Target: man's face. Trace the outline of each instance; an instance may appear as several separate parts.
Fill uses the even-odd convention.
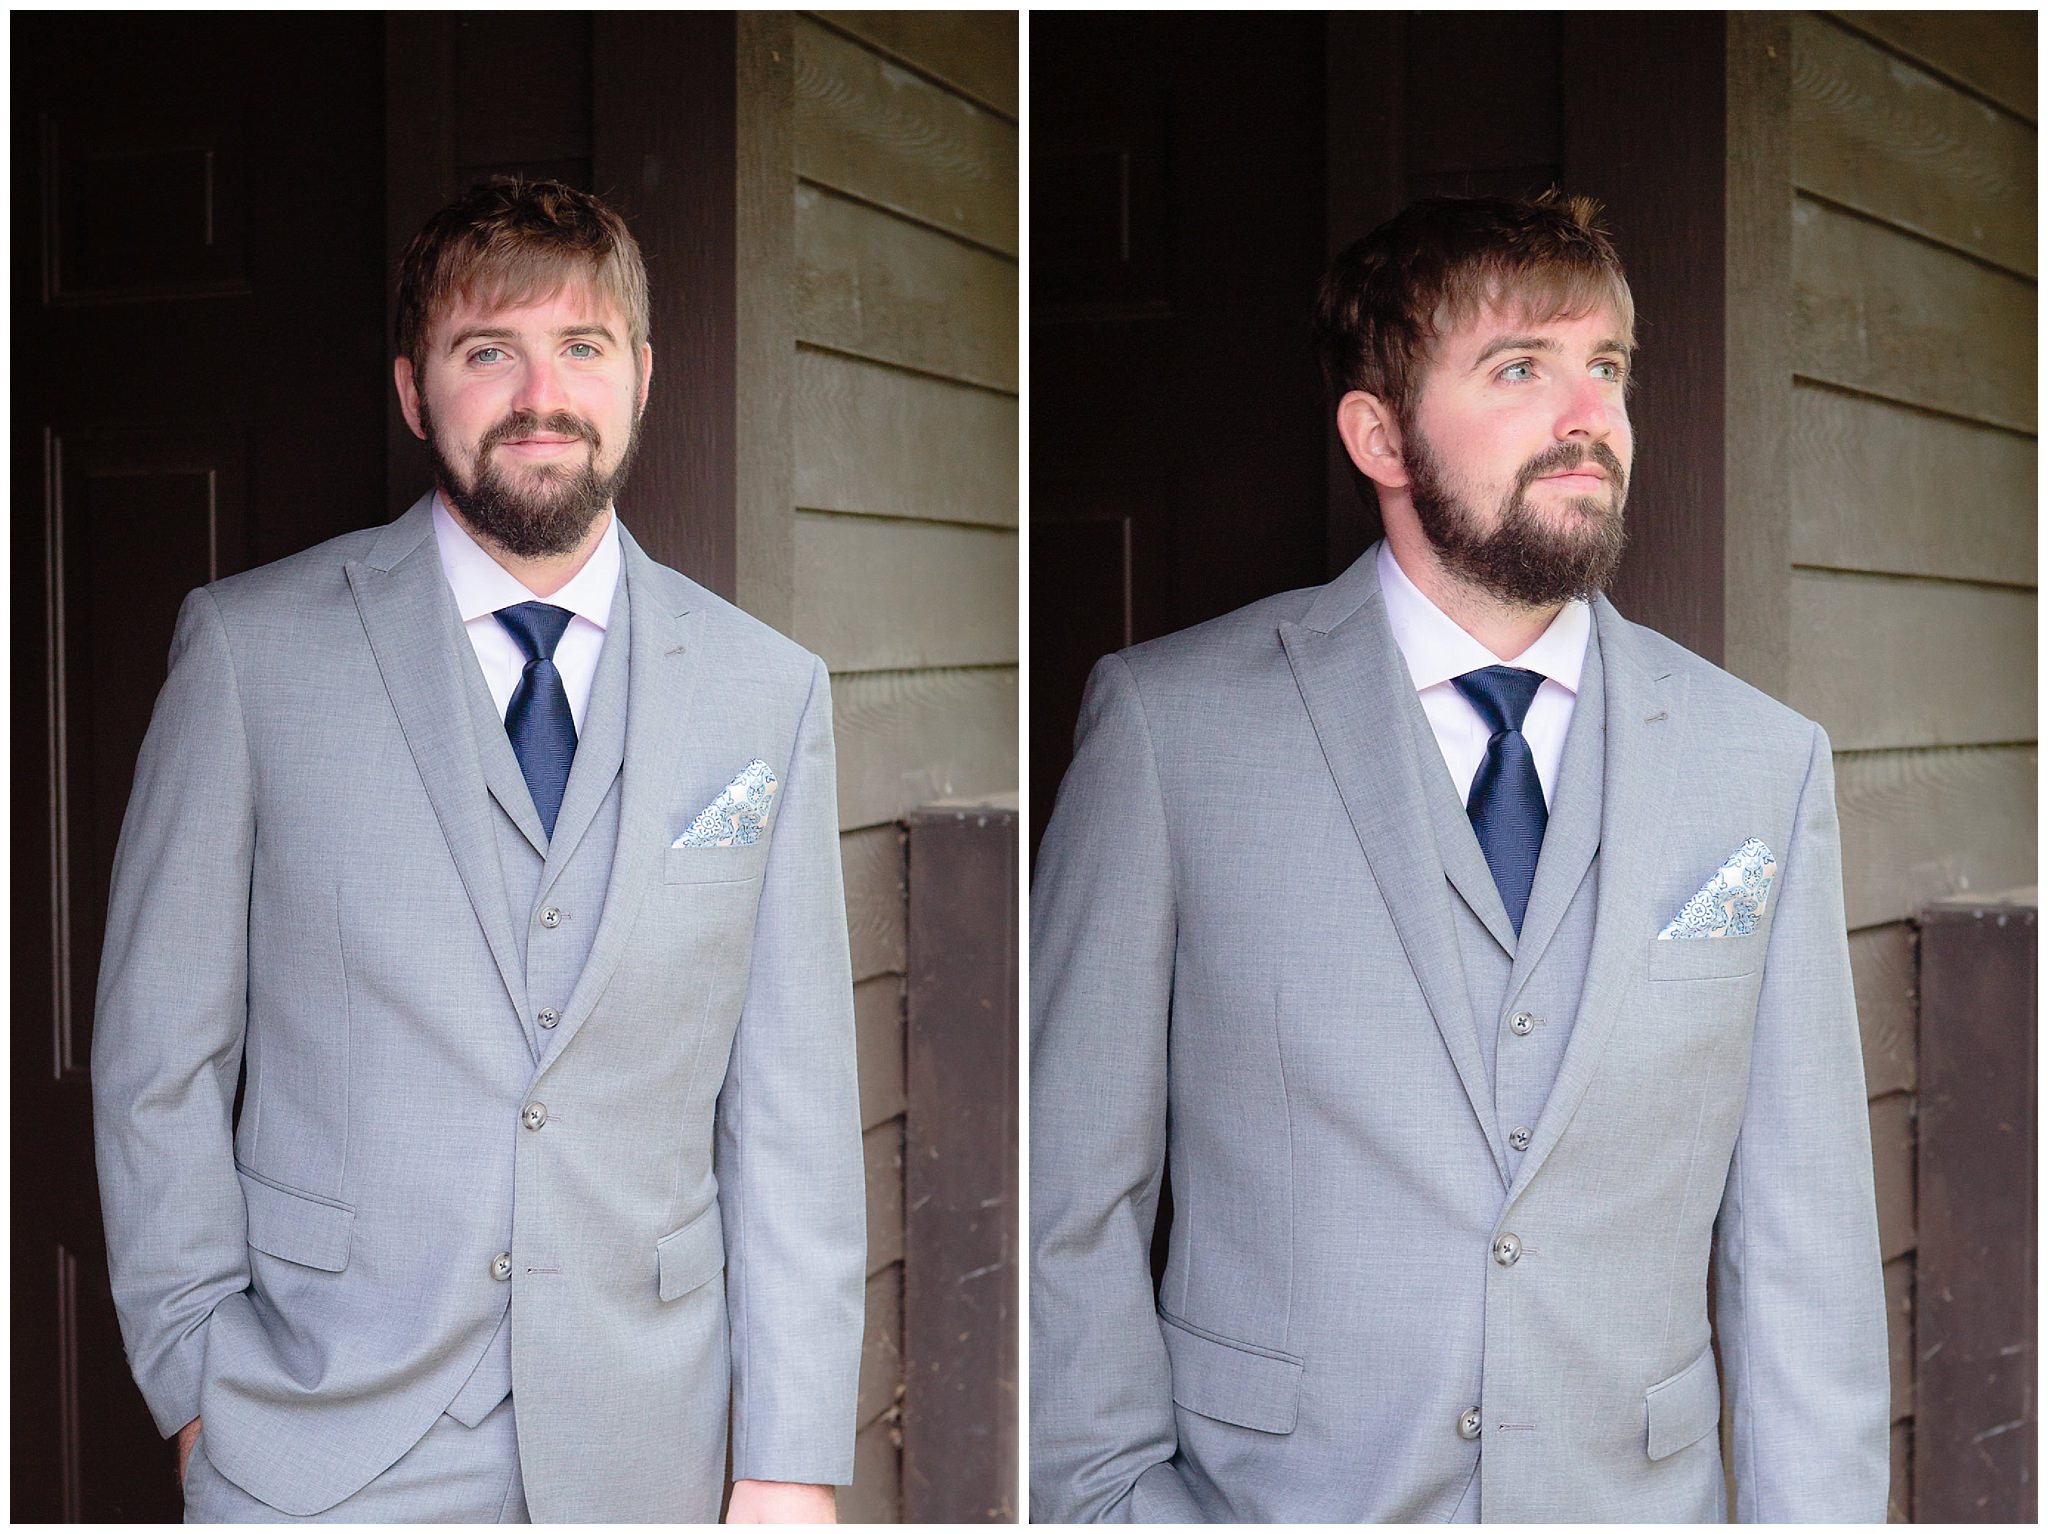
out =
[[[1470,324],[1438,336],[1411,421],[1403,423],[1403,454],[1421,527],[1449,572],[1502,601],[1530,607],[1551,606],[1604,589],[1617,570],[1626,537],[1622,514],[1634,446],[1623,399],[1628,356],[1617,317],[1605,306],[1577,319],[1532,320],[1515,308],[1488,306]]]
[[[490,309],[459,300],[430,324],[423,376],[415,377],[409,358],[397,361],[398,387],[408,422],[430,444],[443,494],[476,532],[520,558],[565,553],[576,547],[622,487],[637,444],[639,419],[645,396],[640,367],[651,366],[651,350],[634,358],[624,317],[582,282],[572,281],[544,301]]]

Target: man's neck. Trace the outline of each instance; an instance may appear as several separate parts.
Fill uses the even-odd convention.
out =
[[[602,541],[611,524],[612,509],[602,511],[575,548],[562,554],[523,556],[513,554],[471,525],[443,489],[438,497],[453,519],[474,542],[536,597],[547,598],[558,592],[583,569]]]
[[[1565,604],[1534,608],[1509,603],[1476,588],[1443,567],[1435,552],[1418,531],[1411,537],[1398,537],[1389,529],[1388,544],[1404,575],[1441,611],[1490,652],[1508,662],[1516,659],[1546,632]]]

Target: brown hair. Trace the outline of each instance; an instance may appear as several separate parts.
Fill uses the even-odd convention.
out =
[[[1418,201],[1337,256],[1321,280],[1314,320],[1315,342],[1332,405],[1351,390],[1364,390],[1385,401],[1403,424],[1410,420],[1432,340],[1468,322],[1486,303],[1518,303],[1529,318],[1583,315],[1604,304],[1614,307],[1625,344],[1634,345],[1634,307],[1618,254],[1597,221],[1600,206],[1588,197],[1565,197],[1553,188],[1532,201],[1491,198],[1432,198]]]
[[[428,329],[434,316],[459,298],[494,306],[543,300],[577,277],[589,281],[597,294],[613,303],[625,318],[636,365],[650,328],[647,276],[639,247],[620,216],[595,196],[554,180],[524,181],[514,176],[493,176],[432,216],[406,249],[399,264],[395,339],[400,353],[412,359],[416,375],[424,371]]]

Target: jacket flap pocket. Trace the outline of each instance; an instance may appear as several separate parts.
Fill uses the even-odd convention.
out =
[[[1651,1461],[1663,1459],[1695,1443],[1716,1428],[1720,1420],[1721,1398],[1715,1359],[1710,1345],[1685,1370],[1649,1388],[1646,1395],[1648,1429],[1647,1454]]]
[[[725,1253],[719,1204],[714,1201],[692,1221],[658,1241],[656,1245],[660,1300],[670,1301],[696,1289],[718,1274],[725,1264]]]
[[[671,884],[737,882],[757,878],[763,871],[771,839],[764,834],[760,840],[750,845],[721,847],[670,847],[664,853],[664,881]]]
[[[1649,940],[1648,972],[1652,980],[1682,980],[1740,978],[1753,974],[1762,966],[1765,943],[1763,932],[1736,937]]]
[[[1292,1358],[1200,1332],[1161,1311],[1160,1317],[1172,1373],[1172,1399],[1179,1405],[1198,1414],[1267,1433],[1282,1434],[1294,1431],[1303,1363]]]
[[[247,1213],[248,1246],[284,1260],[324,1271],[339,1272],[347,1266],[354,1211],[344,1206],[286,1189],[237,1166]]]

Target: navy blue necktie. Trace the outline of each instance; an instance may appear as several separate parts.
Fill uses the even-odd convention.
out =
[[[1491,666],[1454,678],[1453,685],[1473,705],[1491,732],[1486,755],[1473,780],[1467,803],[1468,814],[1513,928],[1520,935],[1547,822],[1547,810],[1533,756],[1520,727],[1544,678],[1540,673],[1507,666]]]
[[[577,743],[575,727],[564,684],[552,657],[572,614],[568,611],[543,602],[528,602],[497,611],[494,616],[518,643],[527,663],[507,707],[505,726],[543,827],[552,837]]]

